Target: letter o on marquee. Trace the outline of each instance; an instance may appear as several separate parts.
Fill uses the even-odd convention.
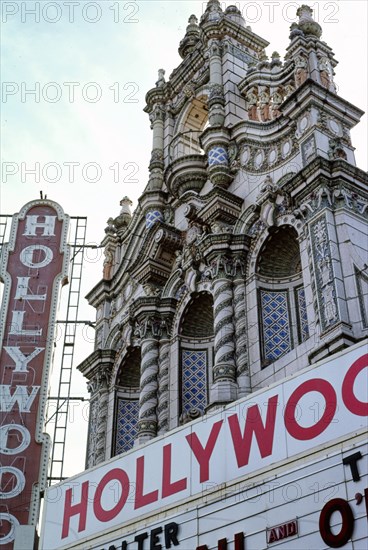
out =
[[[31,439],[30,433],[27,428],[21,425],[17,424],[7,424],[0,427],[0,453],[7,455],[13,455],[22,452],[27,449],[30,443]],[[13,448],[9,448],[7,445],[10,430],[19,432],[21,441],[17,447]]]
[[[324,379],[316,379],[308,380],[300,385],[292,394],[289,398],[286,406],[284,418],[286,428],[291,436],[298,440],[309,440],[314,438],[321,434],[327,427],[333,418],[336,410],[337,402],[336,394],[332,385]],[[315,424],[309,427],[303,427],[296,421],[295,414],[296,407],[300,399],[306,394],[313,391],[323,394],[326,403],[326,407],[322,416]]]
[[[358,416],[368,416],[368,402],[363,402],[357,399],[354,393],[354,384],[357,376],[363,369],[368,367],[368,354],[365,354],[354,362],[348,371],[344,379],[342,386],[342,396],[345,406],[354,414]]]
[[[97,486],[93,502],[94,513],[97,519],[102,522],[106,522],[112,520],[121,511],[125,504],[129,494],[130,483],[128,476],[124,470],[117,468],[115,468],[105,474]],[[114,480],[120,483],[122,492],[117,504],[109,510],[104,509],[101,504],[101,496],[107,484]]]
[[[321,512],[319,520],[319,528],[322,539],[330,548],[339,548],[345,545],[352,536],[354,528],[354,517],[349,503],[343,499],[337,498],[338,499],[333,499],[326,503]],[[330,523],[331,517],[334,512],[339,512],[342,519],[342,526],[340,532],[336,534],[332,534]]]
[[[0,467],[0,486],[1,484],[2,476],[5,474],[15,475],[14,476],[16,479],[16,484],[13,489],[7,492],[0,491],[0,498],[8,499],[13,498],[20,494],[23,490],[25,486],[25,478],[23,472],[17,468],[10,466]]]
[[[52,249],[48,247],[43,245],[32,245],[23,249],[20,254],[20,259],[23,264],[27,267],[34,268],[42,268],[47,266],[51,262],[53,258],[53,254]],[[39,250],[43,252],[45,256],[43,260],[39,262],[33,262],[33,256],[34,252]]]
[[[20,525],[18,520],[17,519],[17,518],[10,514],[6,513],[0,513],[0,525],[4,522],[8,522],[10,525],[10,529],[7,534],[0,539],[1,541],[1,545],[3,545],[9,543],[13,541],[15,537],[15,528]]]

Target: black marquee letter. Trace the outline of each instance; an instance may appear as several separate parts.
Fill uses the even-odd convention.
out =
[[[326,503],[321,512],[319,520],[319,528],[322,539],[326,544],[332,548],[339,548],[345,545],[352,536],[354,528],[354,517],[349,503],[343,499],[337,498],[338,499],[333,499]],[[336,535],[332,533],[330,524],[331,516],[335,511],[340,512],[342,519],[342,526],[340,532]]]

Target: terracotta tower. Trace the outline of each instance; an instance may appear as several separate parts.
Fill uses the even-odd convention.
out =
[[[167,79],[161,69],[155,86],[147,93],[145,110],[150,118],[153,138],[149,180],[133,215],[127,196],[121,202],[122,212],[115,218],[110,218],[106,229],[103,278],[88,295],[88,300],[97,310],[95,351],[78,367],[88,379],[91,396],[87,468],[276,381],[363,339],[368,334],[368,310],[363,298],[368,289],[367,262],[367,228],[368,208],[367,175],[356,167],[350,131],[362,115],[362,111],[337,95],[334,82],[336,61],[330,47],[321,40],[322,30],[308,5],[298,8],[299,22],[291,25],[290,42],[284,60],[275,51],[269,60],[264,50],[269,44],[250,30],[236,6],[222,11],[219,0],[210,0],[200,22],[193,14],[178,48],[182,61]]]

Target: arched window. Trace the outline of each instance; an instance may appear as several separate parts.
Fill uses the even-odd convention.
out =
[[[180,365],[179,388],[180,398],[179,409],[182,420],[202,414],[209,402],[209,390],[212,380],[213,350],[213,300],[211,294],[204,292],[193,295],[182,316],[179,329],[180,341]]]
[[[297,232],[291,226],[283,226],[273,229],[263,245],[258,256],[256,270],[257,274],[261,328],[260,333],[262,366],[264,367],[280,358],[309,337],[308,323],[301,265],[300,253]]]
[[[208,108],[207,103],[208,99],[206,94],[202,94],[193,99],[183,111],[178,120],[175,129],[175,134],[170,144],[170,161],[189,155],[198,154],[204,154],[200,144],[200,135],[208,124]]]
[[[131,348],[125,357],[119,369],[116,380],[115,422],[114,449],[113,455],[117,455],[130,450],[133,446],[137,433],[137,426],[139,407],[140,366],[141,360],[140,348]]]

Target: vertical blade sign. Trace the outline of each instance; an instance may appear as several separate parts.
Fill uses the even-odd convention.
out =
[[[0,324],[0,494],[0,550],[13,550],[15,536],[22,531],[22,526],[27,526],[27,538],[30,550],[34,548],[35,530],[38,519],[40,495],[46,484],[49,450],[49,437],[43,432],[48,382],[53,348],[55,321],[60,285],[67,278],[68,257],[66,241],[69,218],[58,204],[47,200],[38,200],[29,203],[23,207],[20,213],[14,216],[9,244],[4,247],[0,276],[5,285]]]

